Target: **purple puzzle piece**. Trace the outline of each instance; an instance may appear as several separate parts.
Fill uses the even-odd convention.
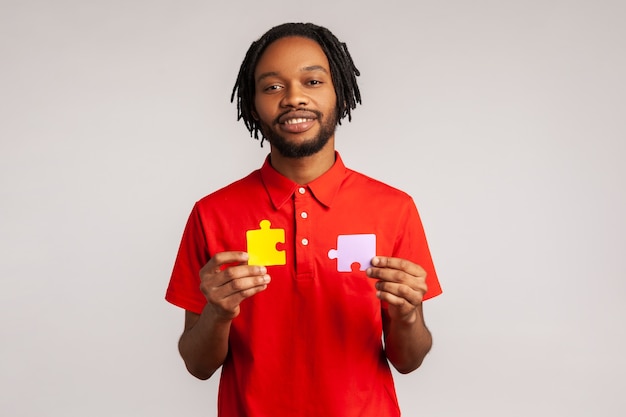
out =
[[[337,259],[337,272],[351,272],[353,263],[359,263],[359,271],[365,271],[371,264],[371,260],[376,254],[376,234],[354,234],[352,235],[339,235],[337,241],[337,249],[330,249],[327,256],[331,259]]]

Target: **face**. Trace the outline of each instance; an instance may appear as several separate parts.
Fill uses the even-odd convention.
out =
[[[278,40],[269,45],[261,57],[255,69],[255,116],[258,120],[265,138],[269,141],[272,147],[285,157],[298,158],[312,155],[324,148],[333,137],[337,123],[336,106],[336,97],[327,57],[316,41],[300,37],[286,37]]]

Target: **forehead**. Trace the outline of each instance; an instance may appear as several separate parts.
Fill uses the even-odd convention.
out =
[[[308,38],[292,36],[279,39],[268,46],[261,56],[255,68],[255,79],[258,79],[260,75],[268,73],[276,73],[281,74],[301,71],[308,67],[320,66],[330,73],[328,60],[323,50],[317,42]]]

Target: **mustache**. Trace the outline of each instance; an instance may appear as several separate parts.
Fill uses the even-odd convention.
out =
[[[317,119],[322,120],[323,118],[323,113],[319,111],[305,108],[300,108],[296,109],[288,110],[275,117],[274,124],[281,124],[285,117],[289,117],[291,113],[294,113],[296,117],[307,117],[306,113],[313,114],[315,115]]]

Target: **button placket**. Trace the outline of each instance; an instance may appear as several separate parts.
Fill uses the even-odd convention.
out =
[[[299,187],[296,191],[294,198],[294,210],[296,230],[295,229],[296,247],[296,274],[299,276],[306,274],[310,277],[313,271],[313,261],[314,257],[312,251],[312,230],[310,214],[311,195],[309,190],[304,187]]]

